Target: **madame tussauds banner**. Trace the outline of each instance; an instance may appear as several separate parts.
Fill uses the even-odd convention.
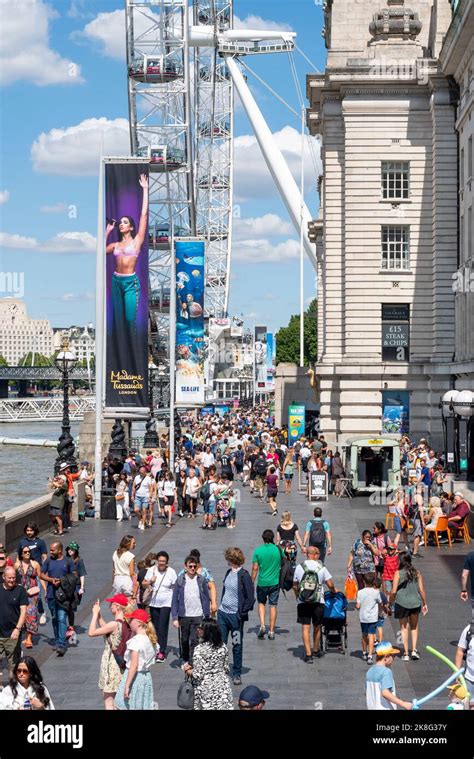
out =
[[[176,268],[176,404],[199,405],[204,403],[204,366],[205,352],[204,329],[204,266],[205,246],[202,240],[175,241]]]
[[[130,407],[143,408],[148,406],[148,173],[148,164],[126,163],[106,163],[105,168],[106,253],[106,366],[105,401],[107,408]]]

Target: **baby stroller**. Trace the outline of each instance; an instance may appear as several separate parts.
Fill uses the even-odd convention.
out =
[[[226,527],[229,521],[230,514],[229,507],[229,502],[228,498],[219,498],[216,504],[217,527]]]
[[[322,626],[321,647],[325,652],[337,649],[340,653],[345,654],[347,647],[347,619],[346,615],[347,607],[347,600],[345,595],[341,592],[334,593],[328,591],[324,593],[325,607]]]

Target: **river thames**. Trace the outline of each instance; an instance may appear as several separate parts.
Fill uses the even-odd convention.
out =
[[[1,464],[0,485],[0,512],[5,511],[47,493],[47,478],[52,474],[57,453],[55,448],[44,447],[9,445],[0,445],[0,460]],[[0,437],[36,439],[43,440],[57,440],[61,432],[61,422],[27,422],[23,423],[0,423]],[[79,421],[71,424],[71,433],[76,440],[79,432]]]

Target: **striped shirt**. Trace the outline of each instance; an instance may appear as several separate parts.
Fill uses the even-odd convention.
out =
[[[223,612],[229,614],[236,614],[238,611],[238,578],[240,569],[236,570],[231,569],[224,582],[224,594],[219,608]]]

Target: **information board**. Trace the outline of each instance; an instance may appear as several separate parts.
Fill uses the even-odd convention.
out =
[[[309,473],[309,500],[323,499],[328,501],[328,480],[327,473],[322,471],[314,471]]]

